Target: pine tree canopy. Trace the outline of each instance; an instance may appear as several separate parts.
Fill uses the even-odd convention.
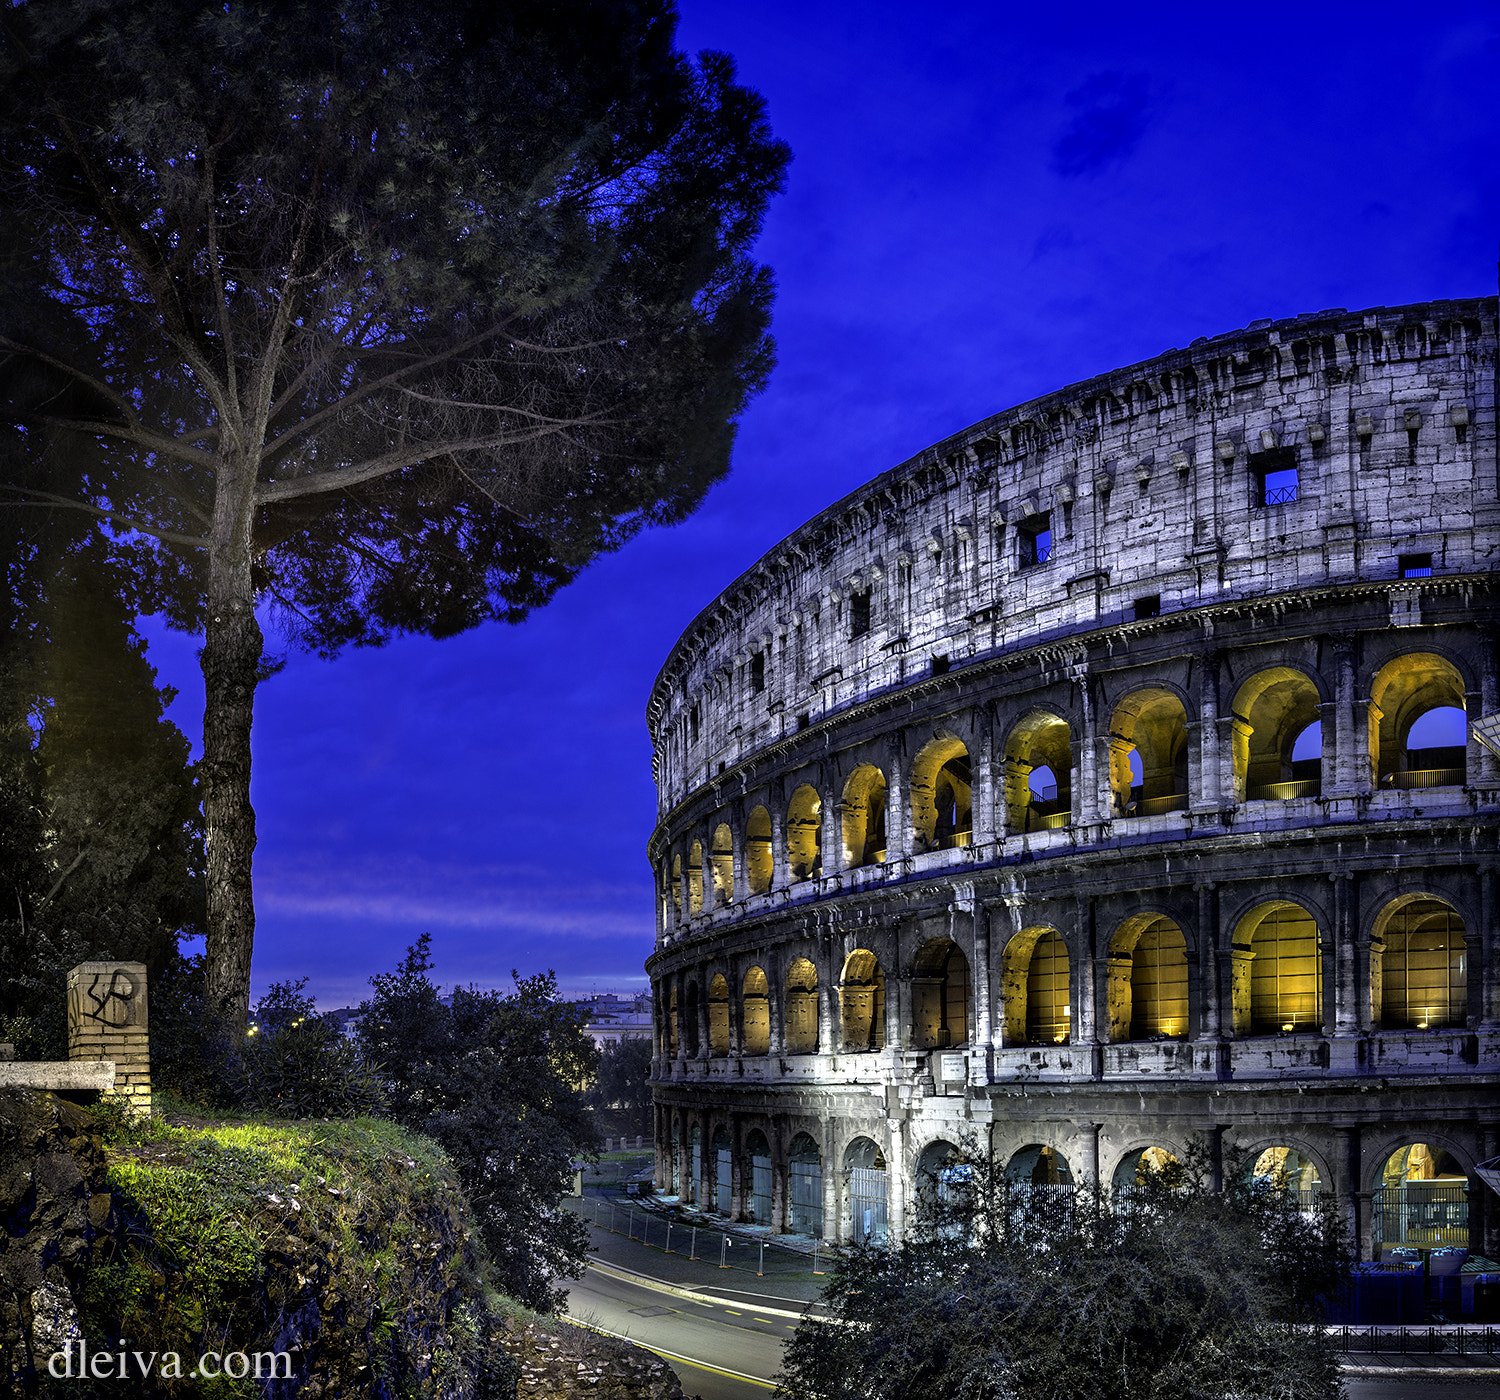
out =
[[[12,508],[80,509],[142,543],[143,579],[177,625],[203,633],[209,988],[242,1022],[247,1005],[253,920],[249,734],[266,606],[293,638],[326,654],[409,630],[447,636],[489,619],[519,620],[593,559],[645,526],[682,520],[727,469],[737,415],[769,373],[771,278],[748,254],[789,157],[725,55],[680,55],[666,0],[583,0],[565,5],[485,0],[277,0],[276,5],[192,0],[21,0],[0,14],[0,433],[0,500]]]

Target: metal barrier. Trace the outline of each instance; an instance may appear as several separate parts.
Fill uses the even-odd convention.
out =
[[[1500,1354],[1500,1327],[1474,1326],[1406,1328],[1402,1327],[1342,1327],[1329,1327],[1325,1333],[1333,1342],[1336,1349],[1346,1354],[1439,1354],[1485,1356]]]

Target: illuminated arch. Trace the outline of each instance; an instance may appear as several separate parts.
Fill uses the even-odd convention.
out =
[[[787,827],[787,842],[790,877],[794,882],[818,877],[822,872],[821,846],[822,800],[816,789],[810,785],[801,785],[795,791],[788,806]]]
[[[887,787],[883,772],[874,765],[864,764],[857,767],[845,785],[841,807],[844,863],[849,868],[858,868],[883,863],[886,858],[886,821]]]
[[[1423,1030],[1464,1026],[1467,1021],[1468,974],[1466,927],[1462,918],[1447,902],[1425,895],[1408,895],[1395,900],[1382,911],[1376,923],[1371,962],[1371,1019],[1383,1030]]]
[[[923,746],[913,762],[911,777],[911,808],[913,829],[919,851],[967,847],[972,834],[972,783],[968,752],[963,742],[950,734],[933,739]]]
[[[1110,944],[1108,992],[1108,1025],[1110,1041],[1147,1040],[1155,1038],[1185,1038],[1188,1032],[1188,967],[1185,938],[1178,924],[1162,914],[1144,913],[1128,918],[1115,933]]]
[[[763,805],[757,805],[750,813],[746,823],[745,852],[747,881],[751,894],[765,893],[771,888],[773,869],[772,828],[769,813]]]
[[[912,965],[912,1044],[919,1048],[951,1048],[967,1044],[969,1037],[968,1013],[970,989],[969,965],[963,951],[950,939],[936,939],[924,944],[918,951]]]
[[[1067,722],[1054,713],[1037,709],[1023,718],[1011,731],[1005,746],[1004,798],[1009,831],[1020,833],[1066,826],[1071,818],[1072,786],[1072,757],[1071,732]]]
[[[759,966],[753,966],[747,970],[742,982],[741,1003],[742,1053],[747,1056],[764,1056],[770,1052],[770,1004],[768,982],[765,972]]]
[[[846,958],[840,982],[839,991],[843,1049],[847,1052],[862,1052],[882,1049],[885,1043],[885,983],[881,963],[870,950],[856,949]]]
[[[788,970],[785,985],[785,1046],[788,1054],[815,1053],[818,1049],[818,1001],[816,968],[810,960],[800,957],[793,960]]]
[[[1234,726],[1233,755],[1236,795],[1240,800],[1283,799],[1320,795],[1322,780],[1321,737],[1317,743],[1317,757],[1298,757],[1298,743],[1312,726],[1319,725],[1322,697],[1316,684],[1303,671],[1280,665],[1255,673],[1238,688],[1232,707],[1238,723]]]
[[[1175,692],[1161,687],[1145,687],[1129,693],[1115,705],[1110,724],[1110,784],[1114,797],[1115,816],[1145,816],[1186,809],[1188,800],[1188,745],[1186,708]],[[1134,752],[1140,772],[1136,772],[1131,757]]]

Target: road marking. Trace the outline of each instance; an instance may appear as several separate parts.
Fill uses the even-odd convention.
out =
[[[770,1326],[776,1325],[769,1319],[756,1317],[752,1320]]]
[[[595,1324],[582,1322],[570,1317],[570,1321],[589,1330],[629,1342],[664,1358],[681,1362],[710,1373],[742,1380],[770,1391],[776,1388],[775,1383],[758,1377],[726,1368],[713,1366],[683,1355],[653,1346],[627,1334],[616,1332]]]
[[[739,1312],[732,1309],[725,1308],[724,1311],[730,1315],[739,1316],[744,1315]]]

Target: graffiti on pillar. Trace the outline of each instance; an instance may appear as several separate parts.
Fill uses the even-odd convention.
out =
[[[70,1025],[78,1030],[87,1025],[108,1029],[143,1028],[145,1024],[145,988],[144,967],[104,963],[80,966],[70,980]]]

